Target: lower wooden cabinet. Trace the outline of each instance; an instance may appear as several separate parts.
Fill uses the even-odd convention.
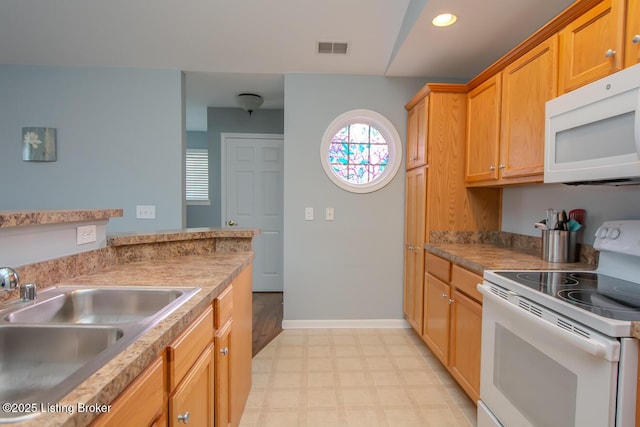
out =
[[[252,359],[252,266],[248,265],[196,320],[158,356],[156,360],[132,382],[126,390],[111,403],[111,410],[97,418],[92,425],[100,427],[123,426],[160,427],[190,425],[201,427],[238,427],[251,387]]]
[[[188,424],[205,427],[209,426],[214,427],[214,374],[213,343],[211,343],[203,351],[195,363],[188,372],[183,380],[173,392],[169,399],[169,426],[176,426]]]
[[[169,396],[169,426],[176,426],[187,423],[198,426],[209,427],[214,427],[214,370],[213,347],[213,307],[209,306],[187,329],[184,333],[167,348]]]
[[[136,378],[120,396],[111,403],[110,411],[103,414],[94,421],[92,426],[96,427],[121,426],[166,426],[166,421],[162,424],[165,412],[164,383],[164,370],[163,357],[160,356]]]
[[[229,364],[230,392],[229,396],[230,420],[231,426],[235,427],[239,426],[251,387],[252,361],[252,266],[248,265],[232,282],[233,286],[233,293],[232,326],[229,338]]]
[[[475,403],[479,399],[480,377],[481,338],[482,311],[481,296],[475,286],[482,281],[482,277],[459,266],[432,254],[426,254],[425,259],[426,272],[425,277],[425,307],[423,340],[448,370]]]
[[[232,326],[232,321],[228,320],[216,333],[214,340],[216,350],[214,355],[215,375],[215,423],[216,427],[226,427],[231,425],[230,412],[230,398],[231,394],[230,385],[230,353],[234,350],[230,348],[230,333]]]

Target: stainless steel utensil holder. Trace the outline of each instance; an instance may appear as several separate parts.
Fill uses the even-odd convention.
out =
[[[577,232],[572,232],[561,230],[542,230],[542,259],[549,262],[576,262],[577,253],[576,248]]]

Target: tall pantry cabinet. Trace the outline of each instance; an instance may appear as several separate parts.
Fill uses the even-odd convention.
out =
[[[423,335],[425,290],[425,254],[424,245],[429,239],[430,231],[470,231],[499,229],[499,210],[501,191],[496,188],[466,189],[464,169],[465,131],[467,104],[467,85],[429,83],[423,87],[405,107],[408,111],[405,214],[404,283],[404,310],[405,318],[419,334]]]

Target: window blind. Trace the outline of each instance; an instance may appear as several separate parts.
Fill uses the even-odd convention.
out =
[[[186,198],[187,202],[209,202],[209,184],[208,161],[208,149],[186,149]]]

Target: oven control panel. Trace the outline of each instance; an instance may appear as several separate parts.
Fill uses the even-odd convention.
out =
[[[606,221],[598,228],[595,234],[594,248],[601,251],[606,251],[622,253],[629,255],[640,256],[640,220],[622,220],[620,221]]]

